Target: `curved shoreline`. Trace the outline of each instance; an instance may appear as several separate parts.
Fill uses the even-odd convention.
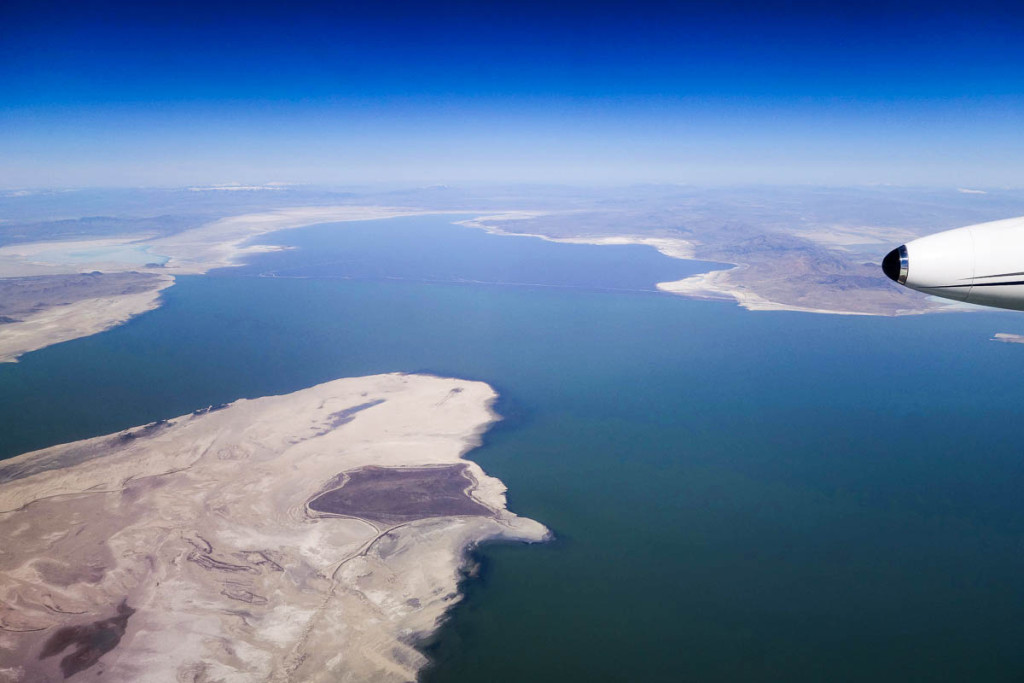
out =
[[[289,209],[229,217],[167,237],[151,238],[144,235],[48,242],[32,242],[0,247],[0,278],[64,275],[95,271],[105,273],[143,272],[161,275],[160,283],[145,294],[84,298],[64,305],[49,307],[26,319],[0,325],[0,362],[16,362],[20,355],[58,343],[102,332],[159,306],[159,292],[174,284],[174,275],[203,274],[214,268],[236,266],[245,255],[275,250],[273,246],[243,245],[252,238],[275,231],[305,227],[327,222],[343,222],[439,213],[420,209],[342,206]],[[148,266],[103,259],[104,250],[115,250],[130,244],[153,255],[161,263]],[[95,260],[60,259],[61,251],[80,252],[96,251]]]
[[[104,331],[159,306],[159,292],[172,284],[176,274],[204,274],[212,269],[239,265],[243,256],[279,249],[264,245],[246,245],[252,238],[268,233],[326,223],[371,220],[406,216],[454,213],[410,207],[350,206],[329,206],[286,209],[228,217],[167,237],[151,238],[136,235],[118,239],[108,238],[62,242],[37,242],[0,247],[0,277],[76,273],[86,271],[160,273],[163,282],[146,296],[92,298],[39,312],[33,319],[0,325],[0,362],[15,362],[19,355],[54,344]],[[913,315],[944,311],[948,308],[928,302],[917,302],[918,308],[899,308],[887,303],[884,310],[858,310],[836,306],[806,305],[778,302],[735,278],[748,266],[734,262],[732,268],[699,274],[676,281],[656,283],[657,290],[690,298],[734,301],[743,308],[756,311],[790,311],[845,315]],[[520,210],[507,212],[455,211],[476,216],[455,223],[501,236],[532,237],[556,243],[602,245],[638,245],[652,247],[668,258],[699,261],[697,242],[674,237],[627,234],[559,237],[511,230],[494,224],[547,216],[553,212]],[[95,262],[47,263],[63,247],[90,250],[116,249],[130,244],[164,260],[162,264],[140,269],[137,265],[103,261],[100,255]]]
[[[552,215],[558,212],[539,212],[517,211],[485,215],[459,222],[458,224],[483,230],[494,235],[534,237],[552,242],[597,245],[640,245],[653,247],[667,257],[684,260],[703,260],[726,264],[733,267],[698,274],[680,280],[656,283],[657,289],[670,294],[690,298],[734,302],[745,309],[753,311],[786,311],[837,315],[890,316],[914,315],[959,310],[935,299],[914,303],[918,307],[900,308],[886,305],[883,310],[856,310],[839,306],[807,306],[776,301],[747,284],[736,282],[736,276],[749,268],[749,264],[727,260],[714,256],[702,256],[698,254],[699,242],[675,237],[638,235],[634,234],[557,237],[531,232],[520,232],[497,226],[495,222],[511,222]],[[884,308],[877,302],[864,302],[869,307]]]
[[[174,277],[163,275],[151,290],[115,296],[88,298],[48,308],[17,321],[3,324],[0,328],[0,363],[17,361],[21,355],[56,344],[99,333],[122,324],[134,317],[160,307],[161,292],[174,284]]]
[[[504,485],[464,457],[494,420],[494,391],[484,383],[420,375],[391,374],[337,380],[285,395],[239,401],[111,435],[48,448],[0,462],[0,530],[9,541],[0,552],[0,671],[15,673],[14,680],[60,680],[61,656],[39,658],[61,628],[101,628],[119,603],[133,610],[116,647],[94,658],[108,680],[138,680],[139,674],[170,678],[202,672],[213,677],[259,676],[275,680],[411,680],[428,660],[414,645],[434,631],[443,615],[459,598],[460,572],[475,544],[492,539],[538,542],[550,537],[545,527],[506,510]],[[420,476],[443,475],[456,466],[471,474],[468,494],[489,512],[448,515],[439,499],[437,513],[397,523],[316,514],[306,503],[326,484],[343,473],[386,471]],[[387,477],[362,488],[363,500],[400,501],[401,496]],[[230,641],[230,651],[209,644]]]

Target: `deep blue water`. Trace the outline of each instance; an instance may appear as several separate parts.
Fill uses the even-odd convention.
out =
[[[434,218],[282,232],[275,240],[302,248],[261,256],[248,268],[179,279],[162,308],[106,333],[30,353],[17,365],[0,366],[0,456],[115,430],[235,398],[287,392],[332,378],[396,370],[425,371],[488,381],[502,393],[498,409],[507,417],[471,456],[508,485],[510,508],[551,526],[559,539],[544,546],[493,545],[481,549],[484,570],[430,651],[439,664],[425,676],[429,681],[865,681],[1019,681],[1024,675],[1024,649],[1019,647],[1024,600],[1024,527],[1021,399],[1024,347],[987,341],[994,332],[1024,330],[1019,314],[987,313],[889,319],[746,311],[729,304],[693,301],[638,291],[700,269],[642,248],[565,245],[487,235]],[[432,283],[423,280],[512,281],[559,287]],[[288,278],[255,277],[272,269]]]
[[[290,247],[288,251],[265,254],[251,261],[247,267],[226,269],[222,274],[284,277],[366,279],[398,279],[425,282],[449,282],[547,287],[651,291],[658,282],[675,280],[719,267],[707,262],[681,261],[664,257],[651,247],[635,245],[607,246],[553,244],[537,238],[518,236],[499,236],[449,223],[469,217],[463,216],[418,216],[395,219],[320,225],[296,231],[284,231],[261,238],[258,243]]]

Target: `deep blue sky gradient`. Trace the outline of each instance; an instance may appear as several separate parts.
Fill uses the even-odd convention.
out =
[[[466,181],[883,183],[1015,186],[1024,184],[1020,157],[1024,149],[1024,12],[1007,3],[609,2],[373,2],[353,3],[89,2],[73,3],[3,0],[0,11],[0,186],[77,185],[171,185],[226,182],[462,182]]]

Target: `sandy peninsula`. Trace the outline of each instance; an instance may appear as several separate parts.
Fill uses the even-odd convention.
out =
[[[658,289],[665,292],[696,299],[734,301],[742,307],[752,311],[787,311],[841,315],[882,315],[878,312],[846,310],[839,308],[822,308],[791,303],[779,303],[760,295],[749,286],[741,281],[737,281],[736,274],[744,270],[744,266],[737,266],[732,269],[703,273],[676,281],[657,283]],[[897,310],[896,315],[920,312],[911,310],[905,311]]]
[[[426,661],[413,644],[436,628],[445,611],[459,599],[458,583],[468,548],[487,539],[545,540],[545,527],[506,511],[503,484],[463,457],[495,417],[490,407],[496,395],[486,384],[429,376],[392,374],[334,381],[287,395],[241,400],[118,433],[29,453],[0,464],[0,681],[58,681],[72,676],[117,681],[411,681]]]
[[[881,275],[873,250],[908,239],[912,232],[894,227],[849,226],[836,225],[813,229],[779,225],[768,231],[756,231],[742,225],[699,220],[700,229],[681,226],[681,215],[609,210],[599,211],[580,210],[557,212],[507,212],[479,216],[459,223],[495,234],[531,236],[555,242],[606,245],[649,245],[670,258],[719,262],[726,268],[674,281],[657,283],[659,291],[690,298],[732,301],[751,311],[792,311],[829,314],[894,316],[949,311],[951,307],[936,299],[902,291]]]
[[[689,298],[726,301],[734,301],[744,308],[754,311],[791,311],[848,315],[878,315],[878,312],[844,310],[840,308],[817,307],[778,302],[759,294],[751,284],[743,281],[741,276],[747,266],[735,262],[730,269],[703,273],[677,281],[656,283],[657,290]],[[458,222],[459,225],[481,229],[491,234],[506,236],[532,237],[559,243],[598,245],[639,245],[653,247],[665,256],[683,260],[697,260],[698,243],[678,237],[637,235],[633,234],[605,235],[552,236],[528,231],[526,227],[519,232],[516,221],[522,226],[529,220],[544,216],[549,218],[558,214],[520,211],[482,216]],[[919,312],[899,310],[896,314]]]
[[[323,207],[303,207],[248,214],[221,219],[195,229],[147,242],[149,248],[169,259],[162,269],[170,274],[202,274],[214,268],[238,265],[244,256],[278,249],[264,245],[245,245],[247,241],[262,234],[326,223],[358,221],[437,213],[423,209],[371,206],[327,206]]]
[[[323,223],[365,220],[430,213],[419,209],[379,207],[327,206],[294,208],[229,217],[166,237],[141,234],[112,238],[30,242],[0,247],[0,289],[13,278],[51,278],[59,283],[62,277],[87,273],[148,275],[153,278],[146,292],[106,292],[101,296],[94,296],[87,290],[66,292],[65,300],[54,302],[45,297],[37,301],[30,316],[13,317],[0,326],[0,362],[14,362],[22,354],[57,343],[101,332],[159,306],[159,292],[173,284],[173,275],[205,273],[214,268],[238,265],[246,255],[276,249],[272,247],[245,244],[252,238],[266,233]]]
[[[526,221],[544,216],[548,217],[560,215],[570,216],[575,212],[542,212],[515,211],[498,214],[484,215],[455,223],[463,226],[481,229],[491,234],[502,236],[531,237],[557,243],[599,245],[640,245],[653,247],[662,254],[671,258],[690,260],[697,258],[695,254],[696,245],[691,241],[675,237],[626,234],[616,235],[597,235],[553,236],[540,233],[529,232],[527,228],[522,231],[516,230],[517,225],[516,221]],[[497,225],[505,224],[503,228]]]
[[[681,231],[667,228],[648,234],[635,233],[637,221],[647,220],[640,215],[578,211],[526,211],[485,212],[460,210],[472,216],[458,224],[499,235],[531,237],[554,242],[601,245],[642,245],[652,247],[668,257],[680,259],[702,258],[730,264],[734,267],[658,285],[659,290],[686,297],[731,300],[750,310],[778,310],[861,315],[902,315],[948,310],[946,306],[901,290],[885,279],[875,265],[853,260],[843,251],[859,245],[884,244],[895,229],[849,228],[748,236],[736,241],[730,231],[718,230],[683,238]],[[288,208],[228,217],[170,235],[135,234],[122,237],[22,243],[0,247],[0,283],[4,278],[60,276],[87,272],[157,274],[164,279],[147,294],[110,294],[104,297],[76,296],[73,305],[51,310],[43,305],[33,318],[21,318],[0,326],[0,362],[11,361],[26,352],[107,329],[159,305],[159,292],[173,283],[174,275],[203,274],[212,269],[240,264],[245,256],[279,248],[249,243],[253,238],[266,233],[318,224],[432,214],[440,211],[413,207],[361,206],[324,206]]]
[[[194,228],[163,237],[150,234],[134,234],[111,238],[83,239],[18,243],[0,247],[0,278],[41,275],[69,274],[96,271],[104,273],[150,271],[168,274],[202,274],[214,268],[237,265],[245,255],[276,249],[272,247],[244,244],[254,237],[279,230],[299,228],[322,223],[370,220],[393,217],[437,213],[421,209],[368,206],[324,206],[291,208],[228,217]]]
[[[160,292],[173,284],[173,277],[162,274],[118,273],[110,274],[93,273],[80,275],[61,275],[0,279],[0,362],[15,362],[20,355],[54,344],[98,333],[157,307],[160,299]]]

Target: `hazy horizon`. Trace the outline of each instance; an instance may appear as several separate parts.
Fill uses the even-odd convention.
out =
[[[175,3],[171,4],[14,2],[0,6],[0,187],[123,187],[275,182],[326,185],[369,183],[429,184],[480,182],[892,185],[974,187],[1024,186],[1021,91],[1020,11],[992,3],[860,3],[855,7],[786,2],[557,3],[540,10],[530,4],[457,2],[359,5],[309,3],[292,9],[272,4]]]

